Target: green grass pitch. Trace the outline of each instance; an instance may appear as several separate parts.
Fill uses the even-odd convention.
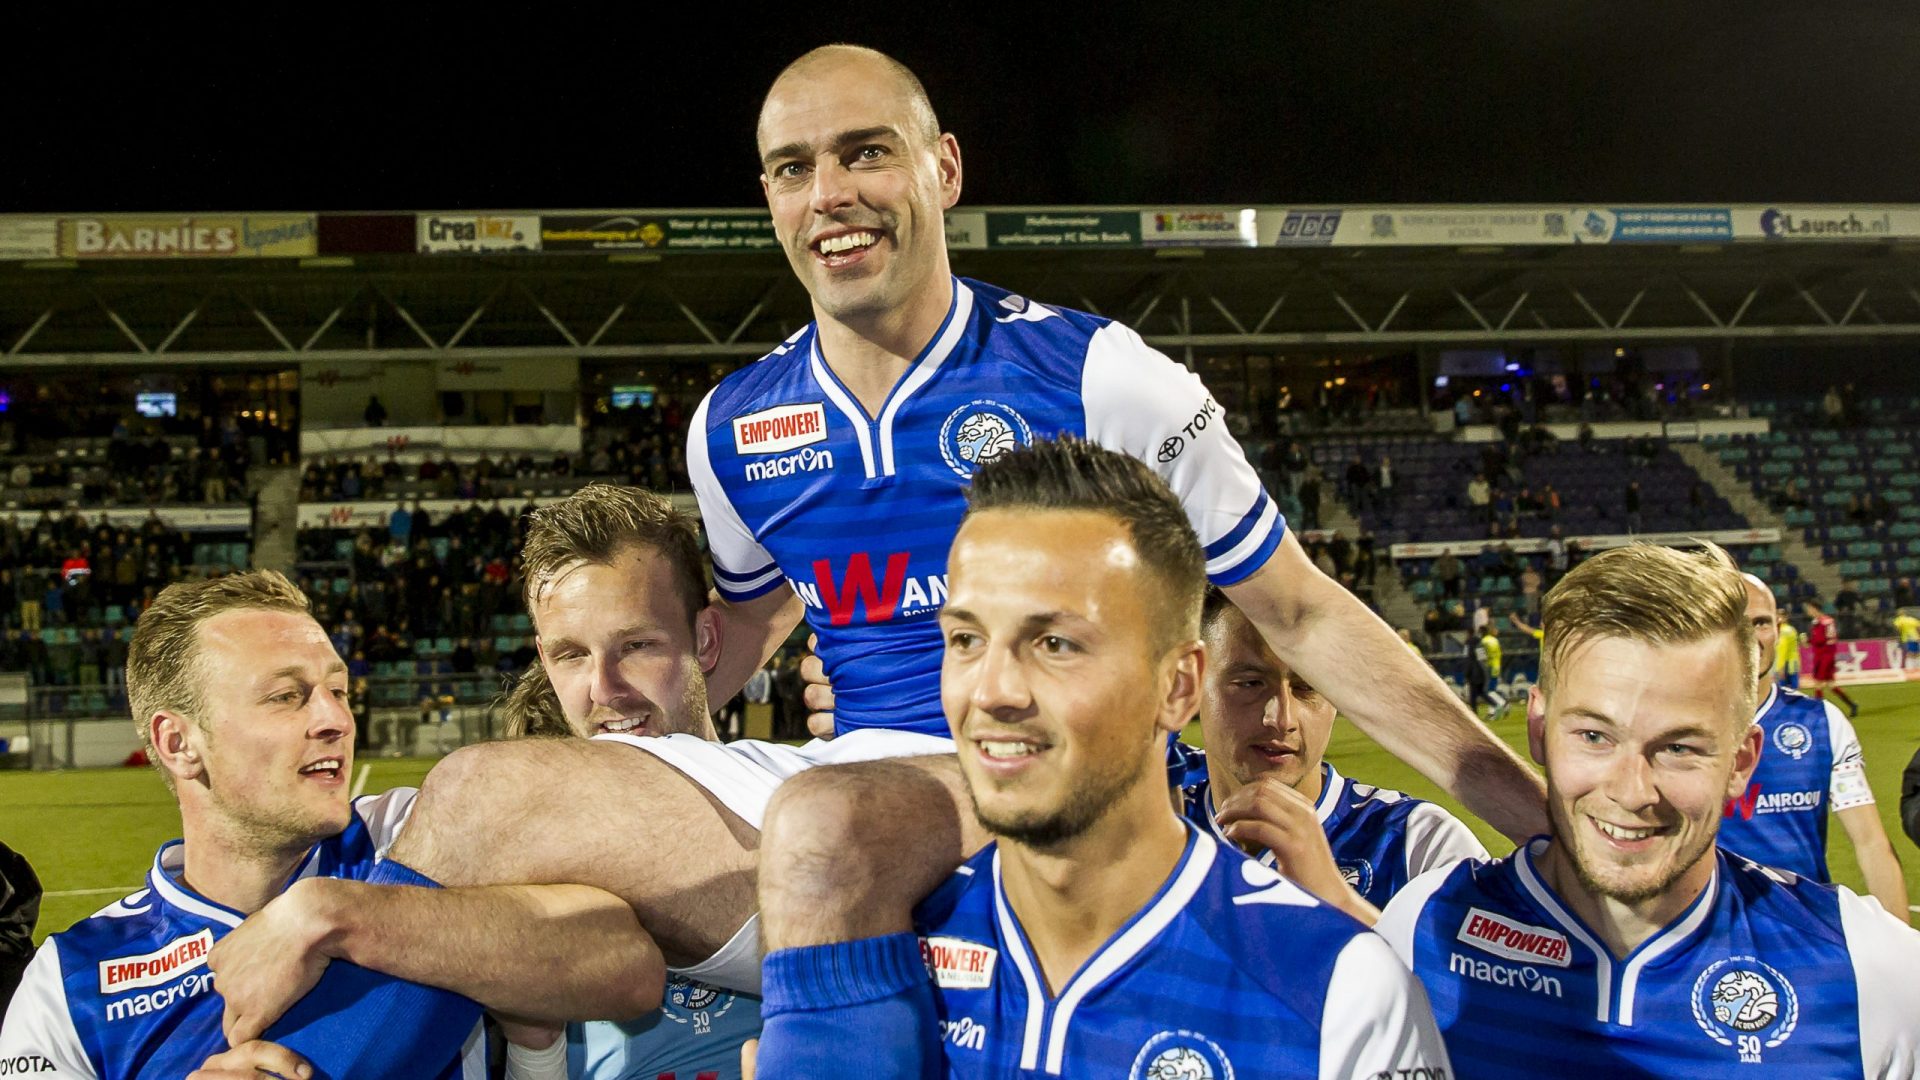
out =
[[[0,774],[0,839],[24,854],[40,874],[46,893],[35,937],[37,942],[140,886],[157,845],[180,834],[178,811],[158,776],[149,768]],[[1855,722],[1866,753],[1869,779],[1890,836],[1904,865],[1910,896],[1920,903],[1920,854],[1900,831],[1896,815],[1900,773],[1920,742],[1920,683],[1852,688],[1864,711]],[[1346,776],[1441,802],[1459,812],[1455,803],[1343,720],[1335,730],[1328,756]],[[418,783],[433,762],[422,759],[366,759],[354,767],[367,770],[365,792]],[[1830,832],[1830,862],[1836,881],[1861,891],[1862,885],[1849,840],[1836,823]],[[1525,754],[1524,726],[1517,708],[1495,727],[1501,736]],[[1496,855],[1512,847],[1477,819],[1460,814]]]

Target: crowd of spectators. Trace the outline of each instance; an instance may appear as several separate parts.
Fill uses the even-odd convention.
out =
[[[520,670],[533,660],[534,650],[523,634],[503,651],[493,630],[495,617],[522,613],[515,557],[524,534],[524,518],[531,504],[511,514],[496,501],[486,508],[477,503],[437,518],[423,508],[395,507],[385,528],[304,531],[300,534],[301,586],[314,600],[316,619],[328,629],[354,677],[373,675],[378,664],[416,659],[418,642],[448,639],[454,647],[442,657],[454,674]]]
[[[249,442],[233,419],[221,426],[206,418],[197,436],[165,435],[152,428],[138,434],[123,421],[116,424],[100,452],[76,453],[71,445],[9,455],[0,465],[1,501],[21,509],[58,509],[73,505],[92,507],[244,502],[247,497],[246,471],[251,454]]]
[[[90,525],[78,512],[59,517],[46,513],[23,525],[12,518],[0,519],[0,632],[0,670],[26,670],[36,684],[59,686],[99,685],[119,689],[130,625],[164,585],[207,569],[190,563],[193,540],[152,515],[139,527],[113,526],[102,520]]]

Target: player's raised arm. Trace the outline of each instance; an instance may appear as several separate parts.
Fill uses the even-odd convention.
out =
[[[1384,622],[1344,588],[1318,570],[1290,532],[1263,568],[1225,590],[1278,654],[1332,700],[1344,715],[1391,752],[1458,797],[1474,813],[1517,842],[1545,830],[1544,787],[1535,773],[1466,710],[1433,670],[1403,646]]]

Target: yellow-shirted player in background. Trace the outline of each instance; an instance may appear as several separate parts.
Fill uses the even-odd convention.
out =
[[[1798,689],[1801,669],[1801,649],[1799,632],[1787,619],[1783,610],[1779,618],[1775,670],[1778,683],[1789,689]]]
[[[1904,670],[1920,666],[1920,618],[1916,618],[1907,609],[1901,609],[1891,621],[1900,641],[1900,666]]]

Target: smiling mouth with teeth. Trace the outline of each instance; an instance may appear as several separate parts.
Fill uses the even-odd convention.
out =
[[[1665,832],[1665,828],[1657,826],[1653,827],[1627,828],[1613,825],[1597,819],[1592,819],[1597,828],[1605,835],[1617,840],[1629,842],[1647,839]]]
[[[601,722],[598,726],[599,730],[604,733],[629,733],[645,725],[645,719],[640,717],[626,717]]]
[[[300,774],[305,775],[325,774],[331,777],[338,777],[344,761],[338,758],[331,758],[314,762],[304,766],[299,770]]]
[[[1039,752],[1042,748],[1031,743],[981,740],[976,743],[986,756],[998,759],[1009,759],[1029,756]]]
[[[863,231],[832,236],[818,242],[815,249],[824,255],[832,255],[853,250],[867,248],[878,242],[878,235]]]

